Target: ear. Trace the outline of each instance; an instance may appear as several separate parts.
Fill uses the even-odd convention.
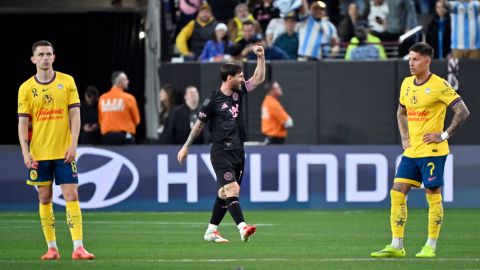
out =
[[[37,64],[35,62],[35,59],[33,55],[31,57],[31,61],[33,64]]]
[[[54,53],[52,56],[52,63],[55,61],[56,57],[56,56]]]

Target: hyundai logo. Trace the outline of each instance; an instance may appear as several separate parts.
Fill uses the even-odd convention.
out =
[[[79,184],[79,190],[81,186],[87,184],[91,184],[95,185],[95,189],[94,193],[88,201],[84,201],[80,198],[82,209],[94,209],[107,207],[118,203],[129,197],[136,189],[139,183],[139,174],[135,166],[128,159],[121,155],[112,151],[90,147],[81,147],[77,149],[77,161],[84,155],[89,155],[98,156],[102,158],[106,158],[109,160],[104,164],[102,164],[95,168],[78,174]],[[121,193],[113,197],[107,198],[120,177],[120,172],[124,166],[131,174],[133,178],[129,187]],[[53,202],[59,205],[65,206],[65,200],[61,197],[62,195],[61,187],[57,185],[53,185]]]

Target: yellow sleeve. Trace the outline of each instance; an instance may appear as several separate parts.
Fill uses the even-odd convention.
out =
[[[438,93],[438,99],[442,102],[447,105],[451,105],[452,103],[453,102],[461,98],[459,94],[457,93],[455,89],[453,89],[451,85],[445,80],[443,80],[443,84],[440,85],[440,89],[441,89]]]
[[[19,116],[26,116],[30,115],[30,106],[29,93],[27,88],[22,85],[19,89],[18,94],[18,105],[17,112]],[[35,88],[34,90],[31,91],[35,91]]]
[[[78,106],[80,105],[80,101],[78,91],[74,80],[71,76],[70,79],[71,81],[69,82],[67,90],[68,90],[68,105],[69,109],[71,107]]]
[[[188,54],[190,51],[188,47],[188,41],[191,37],[194,29],[195,21],[196,20],[192,20],[181,30],[176,39],[176,45],[181,54],[184,55]]]
[[[407,85],[407,78],[403,80],[400,91],[399,100],[400,105],[404,106],[405,108],[405,97]]]

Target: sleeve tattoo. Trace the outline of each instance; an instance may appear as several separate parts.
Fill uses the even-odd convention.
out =
[[[454,115],[449,126],[446,131],[447,131],[450,137],[454,135],[467,119],[470,113],[463,100],[461,100],[452,106],[452,110],[454,111]]]
[[[202,132],[205,125],[205,123],[199,120],[197,120],[188,137],[186,143],[185,141],[184,147],[186,147],[188,148]]]

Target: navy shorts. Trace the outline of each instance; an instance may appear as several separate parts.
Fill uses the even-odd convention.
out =
[[[240,185],[242,180],[243,173],[245,160],[245,154],[243,149],[227,150],[220,149],[212,152],[210,157],[212,165],[216,174],[217,182],[217,188],[219,189],[224,186],[235,181]]]
[[[442,187],[444,183],[443,177],[444,173],[444,168],[447,156],[443,156],[430,157],[416,158],[410,158],[403,155],[400,163],[395,177],[394,182],[407,183],[417,187],[421,187],[422,182],[425,188],[431,188]]]
[[[66,164],[62,158],[57,160],[52,160],[38,161],[38,169],[29,169],[27,184],[36,186],[40,186],[51,185],[54,180],[56,185],[67,184],[78,184],[78,180],[77,165],[75,161]]]

